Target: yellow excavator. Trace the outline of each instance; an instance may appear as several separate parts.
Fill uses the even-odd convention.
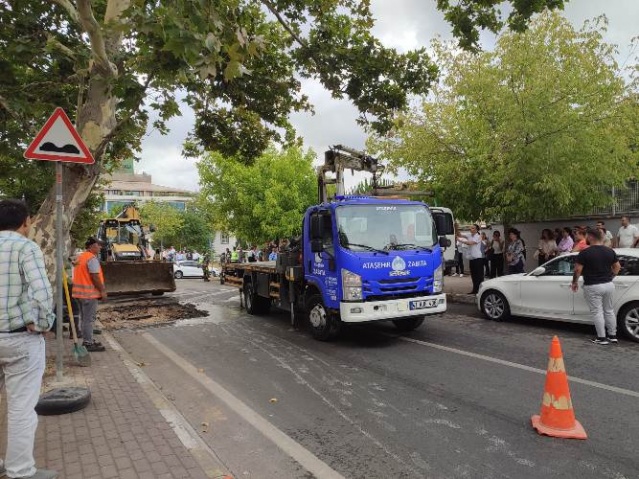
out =
[[[153,259],[153,253],[149,250],[150,246],[146,231],[141,222],[138,208],[133,203],[124,207],[121,213],[114,218],[105,219],[100,224],[97,236],[104,244],[101,254],[102,267],[108,294],[114,296],[118,295],[151,293],[155,295],[175,291],[176,287],[173,272],[173,263]]]

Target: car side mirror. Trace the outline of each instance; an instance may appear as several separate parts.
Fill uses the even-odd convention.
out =
[[[320,239],[312,239],[310,243],[311,248],[311,252],[315,253],[319,253],[323,251],[324,250],[322,240]]]
[[[443,248],[447,248],[451,246],[451,240],[449,239],[445,236],[440,236],[439,239],[439,246]]]
[[[323,215],[315,214],[310,217],[310,237],[312,241],[314,240],[321,239],[324,224],[323,223]]]
[[[529,274],[532,276],[538,276],[543,275],[546,271],[546,269],[542,266],[536,268]]]

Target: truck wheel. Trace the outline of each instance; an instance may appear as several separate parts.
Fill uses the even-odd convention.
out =
[[[424,322],[425,318],[405,318],[401,319],[393,320],[393,323],[398,330],[403,332],[407,332],[412,331],[419,327]]]
[[[268,312],[270,308],[270,299],[261,297],[256,294],[252,282],[247,280],[244,284],[244,292],[245,304],[246,310],[248,314],[255,315],[264,314]]]
[[[327,341],[333,339],[338,335],[341,328],[341,321],[328,311],[327,311],[319,294],[315,294],[310,297],[307,303],[309,326],[312,336],[316,339],[322,341]]]

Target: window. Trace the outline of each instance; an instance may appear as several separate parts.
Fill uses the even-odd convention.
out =
[[[639,258],[632,256],[619,256],[619,261],[621,265],[621,269],[618,276],[639,276]]]
[[[574,271],[574,263],[576,256],[565,256],[549,262],[543,265],[545,269],[544,276],[571,276]]]
[[[229,244],[229,234],[227,233],[220,233],[220,243],[223,244]]]

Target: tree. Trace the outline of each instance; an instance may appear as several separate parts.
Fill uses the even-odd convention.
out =
[[[170,246],[172,241],[178,236],[178,233],[184,224],[184,218],[182,212],[176,208],[168,204],[154,201],[144,202],[140,207],[140,217],[143,225],[147,230],[152,226],[155,230],[153,233],[153,243],[156,248],[161,242],[166,246]]]
[[[408,93],[426,93],[437,71],[423,49],[403,54],[382,46],[370,33],[373,22],[368,1],[342,0],[75,0],[53,0],[46,2],[31,0],[10,0],[0,3],[0,144],[8,144],[0,155],[18,162],[23,149],[55,106],[61,106],[74,118],[79,132],[96,159],[95,165],[64,165],[63,199],[65,232],[69,230],[105,166],[137,152],[149,118],[149,107],[160,114],[154,126],[164,132],[166,120],[180,113],[175,91],[182,91],[196,114],[196,128],[187,149],[192,155],[208,148],[238,155],[239,160],[249,163],[274,139],[293,143],[295,135],[288,120],[289,112],[312,108],[300,90],[299,77],[315,77],[338,98],[349,98],[378,132],[390,128],[392,115],[406,106]],[[468,0],[461,8],[444,0],[437,2],[454,26],[454,31],[469,47],[476,43],[476,27],[500,28],[500,17],[497,0]],[[34,222],[34,239],[42,246],[51,266],[54,248],[55,189],[51,187]],[[560,8],[564,0],[537,0],[533,2],[512,1],[514,18],[524,19],[547,6]]]
[[[588,212],[592,207],[611,203],[606,187],[618,186],[637,173],[637,153],[629,147],[637,137],[636,123],[629,121],[627,103],[634,87],[625,84],[622,73],[614,59],[614,47],[601,41],[606,19],[600,18],[577,31],[557,13],[547,13],[536,18],[525,33],[505,33],[499,39],[494,51],[473,55],[441,43],[433,43],[437,60],[444,74],[430,96],[423,99],[421,107],[400,118],[392,135],[376,138],[371,142],[372,148],[384,151],[395,168],[402,166],[434,191],[439,202],[455,208],[457,216],[476,219],[531,220]]]
[[[312,165],[315,155],[311,152],[303,153],[300,148],[294,147],[279,151],[272,146],[250,166],[244,166],[234,158],[229,158],[217,153],[211,153],[198,164],[202,196],[207,199],[208,209],[217,230],[229,231],[239,238],[254,244],[259,244],[269,240],[301,234],[302,215],[308,207],[317,201],[317,177]]]
[[[180,212],[182,223],[180,227],[172,234],[164,237],[164,244],[170,243],[175,245],[179,245],[184,249],[188,249],[201,252],[209,250],[213,229],[206,213],[190,203],[185,211]]]

